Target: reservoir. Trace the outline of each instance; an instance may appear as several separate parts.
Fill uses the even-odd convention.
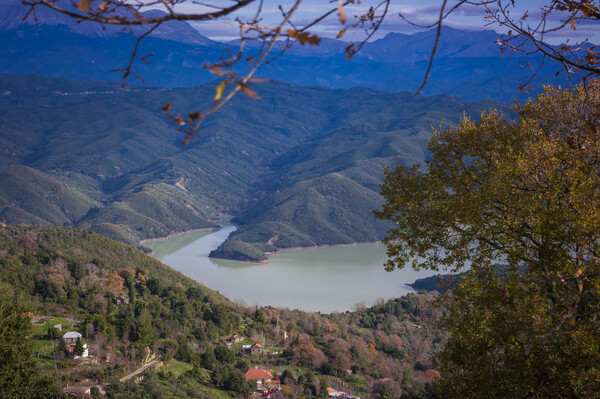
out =
[[[155,257],[176,270],[235,301],[242,301],[247,305],[282,307],[327,313],[351,310],[354,304],[364,302],[368,307],[380,298],[388,299],[404,295],[412,291],[408,284],[419,278],[434,275],[431,271],[415,271],[409,268],[386,273],[382,265],[387,259],[384,244],[364,244],[285,250],[278,254],[271,255],[269,263],[264,264],[207,258],[210,251],[218,247],[235,228],[232,224],[217,231],[198,231],[179,235],[161,241],[147,241],[143,245],[153,250]]]

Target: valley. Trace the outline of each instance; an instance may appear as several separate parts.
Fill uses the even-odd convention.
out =
[[[492,106],[512,115],[507,106],[490,101],[472,103],[445,95],[417,98],[408,93],[390,93],[362,88],[343,90],[301,87],[279,82],[261,84],[261,101],[238,97],[224,111],[204,123],[198,137],[185,149],[178,134],[159,111],[169,99],[181,109],[190,109],[211,99],[214,84],[187,89],[146,89],[134,87],[123,91],[102,83],[82,83],[61,79],[9,75],[0,77],[0,84],[11,94],[0,97],[0,138],[5,152],[0,171],[0,221],[9,224],[20,223],[74,226],[89,229],[136,246],[140,240],[167,236],[176,232],[216,227],[215,220],[226,214],[234,216],[233,222],[239,227],[211,256],[245,261],[265,261],[268,254],[287,248],[380,241],[389,227],[371,214],[382,203],[377,190],[383,168],[396,160],[407,165],[425,159],[425,147],[433,128],[442,118],[449,127],[465,114],[475,117]]]
[[[598,397],[600,391],[599,278],[599,166],[600,55],[594,51],[600,8],[594,1],[521,2],[428,2],[334,2],[329,5],[308,0],[269,2],[246,0],[208,4],[187,0],[2,0],[0,18],[0,399],[130,398],[259,399],[389,399]],[[185,130],[198,121],[199,130]]]

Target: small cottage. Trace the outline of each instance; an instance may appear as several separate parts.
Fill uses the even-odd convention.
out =
[[[248,370],[245,374],[245,380],[252,380],[256,381],[257,387],[257,391],[261,391],[265,389],[265,386],[270,384],[273,379],[272,373],[267,370],[259,369],[256,368]]]
[[[63,392],[67,395],[78,399],[91,398],[92,398],[91,391],[91,387],[87,386],[76,385],[70,386],[67,384],[66,388],[63,389]]]
[[[250,349],[251,354],[259,354],[263,352],[263,347],[259,344],[255,344],[251,346]]]
[[[244,338],[241,336],[237,334],[234,334],[226,339],[227,344],[234,344],[243,341]]]
[[[82,335],[78,332],[66,332],[62,337],[62,338],[65,342],[67,345],[76,344],[77,340],[82,338]]]

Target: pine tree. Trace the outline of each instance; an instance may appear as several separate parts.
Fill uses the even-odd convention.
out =
[[[82,356],[84,352],[84,349],[83,344],[81,338],[78,338],[74,349],[74,353],[78,356]]]

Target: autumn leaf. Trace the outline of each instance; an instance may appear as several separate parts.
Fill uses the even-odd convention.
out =
[[[322,39],[316,35],[312,35],[308,32],[300,32],[296,30],[289,29],[285,32],[287,32],[288,36],[298,41],[302,45],[308,44],[311,45],[319,45]]]
[[[345,24],[346,22],[346,15],[343,6],[343,0],[339,0],[339,4],[337,8],[338,8],[339,12],[338,14],[339,20],[342,24]]]
[[[246,84],[242,82],[238,82],[237,84],[244,93],[249,97],[256,100],[260,98],[259,97],[255,91],[251,90],[249,86]]]
[[[233,72],[229,71],[225,71],[222,69],[218,67],[214,66],[210,66],[209,71],[213,74],[219,76],[226,76],[231,74]]]
[[[598,55],[599,53],[592,50],[596,47],[594,46],[595,47],[591,47],[586,54],[585,60],[588,64],[593,65],[598,64]]]
[[[226,86],[226,81],[224,80],[217,86],[216,90],[216,94],[214,98],[214,102],[216,103],[219,102],[222,97],[223,94]]]
[[[163,112],[168,112],[170,111],[172,106],[172,102],[171,102],[164,104],[162,108]]]
[[[200,115],[198,111],[196,111],[196,112],[188,114],[188,117],[190,121],[194,121],[198,119],[199,119]]]
[[[81,0],[77,5],[77,7],[80,11],[87,12],[90,10],[91,6],[91,0]]]
[[[348,27],[343,28],[345,29],[340,30],[340,31],[336,37],[338,39],[339,39],[344,35],[348,28]]]
[[[354,44],[350,44],[344,49],[345,57],[346,58],[349,60],[353,57],[354,53],[355,53]]]

